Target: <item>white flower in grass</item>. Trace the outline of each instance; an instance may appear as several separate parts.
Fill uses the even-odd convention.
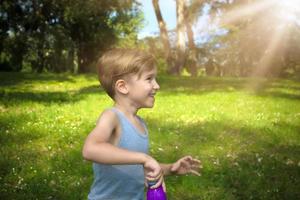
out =
[[[164,149],[160,147],[157,149],[160,151],[164,151]]]
[[[215,165],[220,165],[219,159],[218,158],[212,163]]]
[[[257,172],[257,176],[260,176],[258,177],[263,176],[258,172]]]
[[[287,165],[293,165],[294,163],[294,161],[290,159],[287,159],[286,164]],[[299,163],[298,162],[298,164],[299,164]]]
[[[56,182],[53,180],[51,180],[49,184],[52,186],[56,185]]]
[[[261,156],[257,153],[256,152],[256,157],[258,162],[260,163],[263,159],[263,157],[259,157]]]

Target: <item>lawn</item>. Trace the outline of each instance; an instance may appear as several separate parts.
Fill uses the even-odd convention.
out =
[[[143,109],[138,113],[146,120],[150,134],[151,154],[161,162],[171,162],[182,156],[189,154],[201,159],[204,167],[200,177],[192,176],[174,176],[166,178],[168,196],[170,200],[223,200],[270,199],[287,200],[300,199],[300,82],[291,80],[275,79],[225,78],[200,78],[160,76],[158,79],[161,89],[156,98],[156,106],[152,109]],[[100,112],[104,109],[111,106],[112,102],[99,86],[96,75],[44,74],[38,75],[23,73],[0,73],[0,199],[86,199],[93,176],[90,162],[84,161],[81,155],[81,150],[85,137],[94,126]]]

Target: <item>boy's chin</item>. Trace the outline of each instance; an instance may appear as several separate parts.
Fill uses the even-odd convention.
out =
[[[146,101],[142,104],[144,105],[141,105],[141,108],[153,108],[155,103],[155,100],[154,99],[150,101]]]
[[[155,106],[153,105],[148,105],[146,106],[141,107],[143,108],[153,108]]]
[[[151,104],[150,102],[149,104],[143,105],[142,108],[153,108],[154,107],[154,103]]]

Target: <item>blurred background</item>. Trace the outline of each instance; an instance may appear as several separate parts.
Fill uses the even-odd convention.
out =
[[[206,76],[256,76],[279,77],[300,77],[300,0],[214,0],[210,1],[200,0],[166,0],[162,1],[154,0],[114,0],[110,1],[88,0],[84,1],[80,0],[2,0],[0,6],[0,71],[43,72],[61,72],[82,73],[95,71],[95,63],[100,55],[107,49],[116,47],[137,48],[145,49],[155,55],[159,63],[160,72],[177,75]]]

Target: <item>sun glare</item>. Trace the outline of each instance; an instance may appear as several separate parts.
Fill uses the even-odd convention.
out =
[[[247,4],[243,6],[241,6],[230,11],[225,13],[225,14],[224,18],[223,16],[220,22],[222,24],[228,24],[233,23],[241,19],[242,18],[249,16],[254,15],[257,13],[267,9],[268,7],[272,5],[272,2],[269,0],[260,0],[262,1],[257,1],[250,4]]]
[[[283,9],[287,11],[300,11],[300,0],[277,0],[276,3],[280,5],[280,7],[281,5]]]
[[[251,22],[247,26],[240,30],[241,34],[246,33],[253,33],[261,37],[266,38],[266,43],[262,52],[259,59],[258,63],[253,71],[253,75],[262,75],[267,74],[269,70],[272,70],[272,63],[278,58],[280,54],[284,55],[284,50],[283,46],[284,42],[287,38],[290,33],[291,27],[295,25],[300,27],[300,0],[258,0],[256,1],[250,1],[242,5],[235,7],[231,10],[225,12],[220,20],[220,24],[224,25],[228,25],[237,23],[246,19]]]
[[[300,23],[300,0],[258,0],[239,7],[225,13],[225,15],[221,20],[221,24],[228,24],[236,22],[245,17],[250,16],[256,15],[257,13],[266,11],[270,9],[274,10],[273,11],[273,17],[277,15],[278,21],[276,22],[281,23],[285,23],[286,21],[290,21],[298,23]]]
[[[281,20],[284,21],[294,22],[298,23],[300,20],[299,18],[300,14],[300,0],[284,0],[286,1],[280,0],[272,0],[274,3],[278,8],[278,14]]]

